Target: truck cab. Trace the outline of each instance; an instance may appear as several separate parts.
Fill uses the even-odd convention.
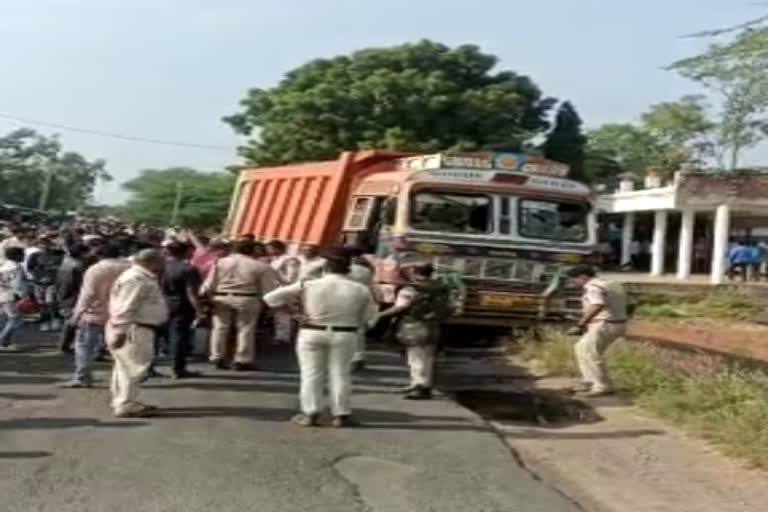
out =
[[[360,179],[353,188],[343,228],[342,240],[362,247],[376,255],[377,280],[383,302],[391,301],[400,282],[402,266],[419,262],[432,262],[438,271],[460,277],[466,292],[462,300],[461,315],[452,320],[456,323],[490,325],[526,324],[541,319],[557,319],[577,313],[580,307],[578,292],[566,288],[560,276],[569,265],[593,261],[596,243],[596,220],[591,189],[587,185],[564,178],[569,168],[558,163],[519,154],[489,154],[455,155],[440,154],[401,158],[392,172],[371,174]]]

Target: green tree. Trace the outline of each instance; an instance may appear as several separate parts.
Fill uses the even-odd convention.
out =
[[[314,60],[289,72],[277,86],[269,89],[251,89],[242,101],[240,112],[224,119],[239,133],[254,138],[239,150],[249,163],[261,165],[334,158],[341,150],[380,149],[403,151],[469,150],[480,149],[519,149],[525,141],[549,128],[546,116],[555,100],[543,97],[539,89],[529,78],[510,71],[493,72],[498,58],[483,53],[473,44],[453,48],[427,40],[412,44],[361,50],[347,56]]]
[[[177,206],[177,223],[189,227],[205,228],[220,226],[225,220],[235,179],[231,174],[223,172],[201,172],[193,169],[181,167],[165,169],[148,169],[141,171],[139,176],[123,184],[123,188],[131,193],[131,198],[120,208],[121,214],[133,220],[156,225],[168,225],[171,221]]]
[[[545,157],[566,164],[570,165],[570,177],[580,181],[587,181],[584,165],[585,149],[587,138],[582,132],[582,120],[571,103],[567,101],[561,104],[556,115],[554,128],[548,134],[542,148]]]
[[[34,208],[39,206],[45,189],[48,185],[48,192],[44,207],[62,210],[71,210],[79,207],[91,199],[94,188],[98,180],[107,180],[112,179],[106,170],[104,160],[89,161],[77,152],[64,151],[57,136],[47,137],[29,129],[18,129],[0,138],[0,201],[21,206]]]
[[[765,118],[768,107],[768,73],[766,69],[768,62],[768,28],[753,29],[747,28],[736,35],[734,39],[724,44],[713,44],[702,54],[675,62],[669,68],[687,78],[694,80],[716,94],[720,98],[721,111],[718,117],[716,141],[720,154],[727,154],[726,167],[731,170],[737,168],[741,152],[754,146],[763,139],[768,131],[768,123]]]
[[[588,132],[588,160],[593,163],[597,160],[603,160],[602,168],[616,173],[627,172],[643,175],[647,169],[658,165],[659,156],[663,151],[660,141],[644,128],[630,123],[608,123]],[[594,180],[598,178],[610,178],[604,171],[602,176],[596,176],[594,170],[590,170],[590,177]]]
[[[605,124],[589,132],[586,156],[587,176],[594,181],[605,180],[624,172],[630,172],[639,176],[644,175],[648,169],[652,168],[669,176],[685,164],[704,165],[715,155],[715,143],[712,137],[718,126],[707,118],[707,106],[702,96],[686,96],[677,101],[655,104],[640,116],[640,123]]]

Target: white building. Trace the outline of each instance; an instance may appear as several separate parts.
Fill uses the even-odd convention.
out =
[[[695,233],[696,220],[710,223],[711,229],[707,229],[706,240],[711,262],[710,280],[714,284],[722,284],[727,268],[727,254],[730,235],[740,230],[742,235],[752,230],[768,226],[768,172],[746,172],[712,173],[682,171],[675,174],[672,184],[664,184],[654,175],[647,176],[644,190],[634,190],[634,184],[628,177],[623,181],[617,192],[598,195],[598,208],[601,213],[623,215],[621,250],[621,261],[623,265],[630,261],[630,248],[635,234],[636,218],[640,212],[651,212],[653,218],[650,271],[652,276],[663,275],[667,263],[665,259],[668,253],[667,234],[670,216],[679,216],[680,226],[676,254],[676,275],[678,279],[687,279],[691,274],[695,239],[700,239],[702,235]]]

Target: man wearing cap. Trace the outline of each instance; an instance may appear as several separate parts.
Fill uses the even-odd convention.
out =
[[[297,300],[302,302],[306,319],[300,329],[297,344],[297,353],[301,377],[300,399],[302,412],[292,420],[301,426],[317,426],[320,414],[323,408],[321,404],[326,375],[328,375],[328,386],[334,427],[344,427],[353,426],[357,423],[352,419],[349,400],[351,391],[351,363],[357,344],[359,330],[376,314],[376,304],[368,288],[349,279],[350,257],[344,249],[328,252],[325,265],[325,274],[318,279],[304,280],[278,289],[266,295],[263,300],[271,307],[283,307]]]
[[[156,332],[168,320],[168,308],[158,278],[162,273],[166,262],[162,252],[156,249],[145,249],[136,254],[133,265],[119,276],[112,287],[109,300],[109,320],[106,330],[106,342],[114,360],[111,388],[113,410],[116,417],[141,417],[154,415],[156,407],[143,404],[138,401],[139,383],[149,369],[153,361]]]
[[[211,297],[213,312],[213,329],[211,341],[210,362],[219,369],[225,368],[224,357],[229,336],[232,329],[236,330],[236,345],[233,368],[237,371],[246,371],[254,369],[255,333],[262,307],[261,300],[263,296],[278,286],[277,272],[268,265],[253,258],[255,242],[245,238],[234,243],[234,253],[218,260],[213,266],[202,288],[203,292]]]
[[[587,265],[579,265],[569,270],[567,274],[573,285],[583,289],[582,303],[583,311],[580,321],[569,333],[582,336],[575,346],[576,358],[583,382],[582,391],[586,391],[587,396],[599,396],[613,393],[605,366],[603,355],[606,350],[614,341],[625,333],[627,318],[627,295],[622,285],[617,282],[599,278],[593,268]]]

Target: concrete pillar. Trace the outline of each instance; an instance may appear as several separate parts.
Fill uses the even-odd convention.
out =
[[[714,236],[713,251],[711,271],[711,284],[720,284],[724,282],[727,265],[727,253],[730,228],[730,209],[728,204],[722,204],[716,209],[714,223]]]
[[[651,270],[650,274],[653,276],[660,276],[664,274],[665,246],[667,226],[667,219],[668,215],[666,210],[657,210],[654,216],[654,226],[651,253]]]
[[[625,214],[622,232],[621,255],[621,265],[624,266],[630,263],[631,259],[631,246],[634,234],[635,218],[635,212],[629,212]]]
[[[695,211],[686,209],[682,213],[680,229],[679,247],[678,248],[677,278],[682,280],[688,278],[691,273],[695,218]]]

